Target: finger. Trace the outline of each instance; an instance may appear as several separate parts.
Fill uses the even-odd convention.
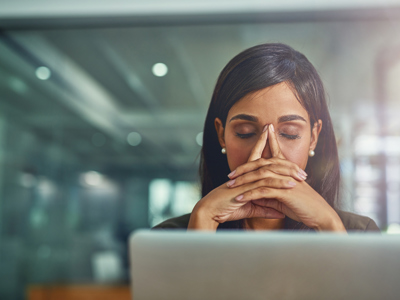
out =
[[[263,168],[246,174],[228,182],[227,185],[230,188],[241,186],[247,183],[253,183],[257,185],[257,186],[261,185],[274,188],[291,188],[297,185],[295,181],[292,177],[277,174],[270,170]]]
[[[248,162],[256,160],[260,158],[261,158],[262,154],[267,142],[268,134],[268,125],[266,125],[263,130],[263,131],[258,140],[256,144],[253,148],[249,157]]]
[[[278,158],[274,158],[268,159],[261,158],[259,159],[245,164],[238,167],[238,168],[228,175],[229,178],[233,180],[244,174],[257,170],[264,167],[268,167],[274,172],[281,175],[291,176],[299,180],[305,180],[307,177],[307,173],[300,168],[299,166],[294,163],[287,160]]]
[[[278,191],[290,191],[293,187],[297,185],[293,180],[290,184],[286,177],[280,176],[286,179],[281,180],[274,178],[269,178],[258,181],[240,186],[230,190],[235,193],[232,196],[232,201],[238,204],[243,205],[247,202],[264,198],[272,198],[282,199],[286,196]]]
[[[275,199],[258,199],[258,200],[250,201],[256,205],[257,205],[274,209],[279,212],[292,219],[299,222],[302,220],[282,202],[279,201]]]
[[[286,217],[284,214],[273,209],[260,205],[256,205],[252,202],[248,202],[241,206],[239,209],[229,216],[230,215],[219,215],[214,218],[214,220],[220,223],[225,222],[229,220],[236,220],[248,218],[259,218],[278,219]]]
[[[282,179],[286,179],[292,182],[291,178],[298,180],[299,181],[303,181],[307,178],[298,170],[302,170],[295,164],[291,163],[287,163],[283,164],[270,164],[257,169],[239,176],[227,182],[227,186],[231,188],[240,186],[244,184],[254,182],[271,177],[277,177]],[[289,176],[290,178],[286,178]]]
[[[255,200],[257,200],[265,198],[267,199],[272,198],[282,198],[282,192],[290,191],[290,189],[278,189],[264,186],[260,186],[255,188],[245,191],[247,192],[242,193],[234,199],[238,202],[247,202]]]
[[[270,148],[271,150],[272,157],[274,157],[285,158],[279,146],[279,145],[274,128],[274,127],[271,123],[268,130],[269,132],[269,140],[268,138]]]
[[[275,199],[258,199],[260,200],[255,200],[251,202],[255,204],[264,207],[268,207],[275,210],[279,212],[282,212],[283,210],[283,204],[277,200]]]
[[[247,217],[250,218],[256,218],[275,219],[280,219],[285,218],[285,215],[281,212],[269,207],[256,205],[252,203],[252,207],[251,214]]]

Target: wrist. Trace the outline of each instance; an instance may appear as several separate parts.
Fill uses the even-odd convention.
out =
[[[205,209],[200,206],[196,205],[191,214],[191,215],[188,226],[188,230],[199,230],[216,231],[217,227],[218,227],[219,223],[214,220],[213,219],[211,215]]]
[[[316,226],[315,230],[318,231],[328,231],[340,233],[345,233],[347,232],[340,218],[334,210],[333,214],[325,219],[325,222],[323,222],[317,226]]]

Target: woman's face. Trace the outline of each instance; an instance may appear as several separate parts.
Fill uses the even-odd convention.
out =
[[[265,125],[269,124],[273,124],[281,150],[286,159],[295,163],[301,168],[305,170],[307,163],[309,150],[315,149],[322,124],[320,120],[313,125],[312,131],[308,113],[302,106],[286,83],[280,83],[273,86],[248,94],[236,103],[230,110],[227,117],[225,128],[222,126],[222,122],[217,117],[215,124],[221,146],[225,148],[228,162],[231,171],[236,169],[239,166],[247,162],[251,152],[259,137]],[[262,155],[265,158],[271,158],[270,148],[267,143]]]

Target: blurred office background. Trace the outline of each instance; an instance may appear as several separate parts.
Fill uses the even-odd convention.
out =
[[[0,299],[25,299],[27,286],[53,284],[128,283],[126,242],[130,233],[139,228],[148,228],[167,218],[189,212],[200,197],[197,171],[201,146],[203,122],[217,76],[223,67],[234,55],[253,45],[266,42],[284,42],[304,53],[317,68],[326,86],[338,142],[343,178],[342,208],[372,217],[384,231],[398,232],[400,218],[400,1],[309,1],[255,1],[181,1],[70,1],[63,3],[0,0]]]

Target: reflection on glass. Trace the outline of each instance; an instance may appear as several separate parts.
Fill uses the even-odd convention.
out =
[[[153,226],[165,219],[190,212],[200,198],[197,171],[205,115],[218,74],[229,58],[246,48],[267,41],[284,42],[303,52],[312,60],[325,82],[331,101],[331,110],[338,140],[347,205],[357,213],[370,216],[384,229],[394,232],[400,222],[400,131],[398,102],[400,98],[397,75],[387,81],[393,82],[384,115],[388,126],[383,129],[377,119],[375,61],[383,44],[389,48],[400,43],[400,37],[394,29],[399,27],[396,20],[378,20],[371,21],[359,20],[316,22],[249,23],[158,26],[67,28],[4,30],[0,40],[0,250],[0,299],[23,299],[27,284],[86,283],[113,281],[128,282],[126,240],[133,230]]]

